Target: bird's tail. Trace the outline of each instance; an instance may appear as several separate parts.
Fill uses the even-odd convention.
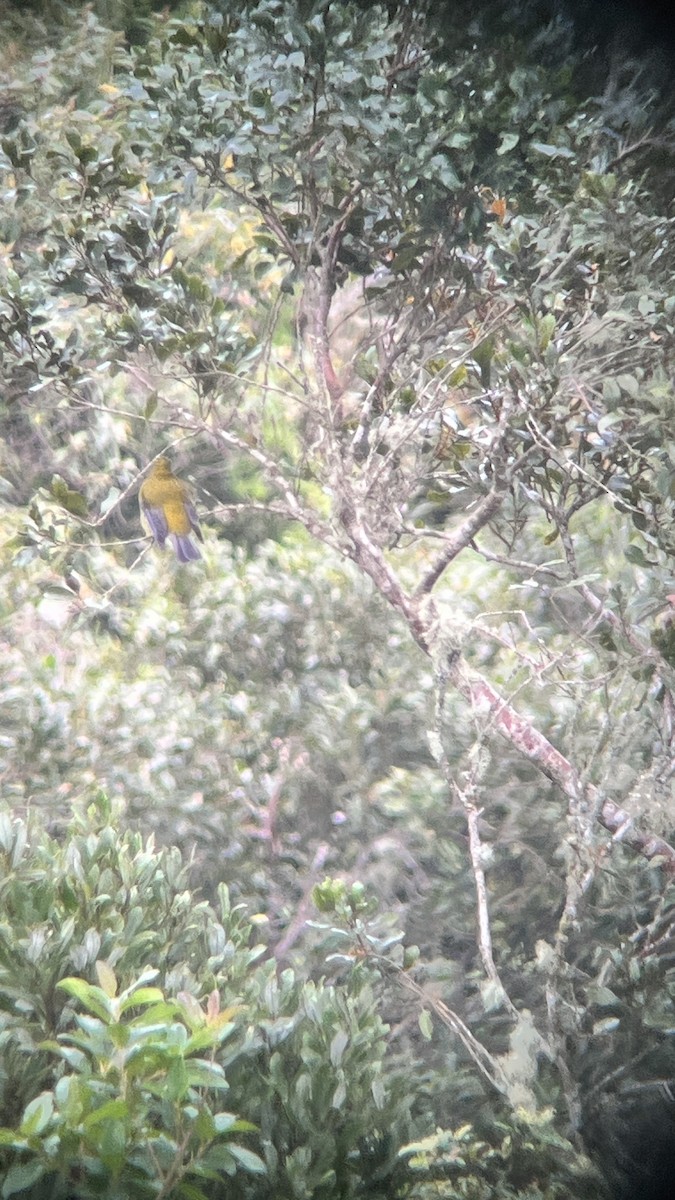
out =
[[[182,563],[196,560],[202,558],[201,553],[198,547],[192,540],[189,534],[171,534],[170,537],[174,546],[178,560]]]

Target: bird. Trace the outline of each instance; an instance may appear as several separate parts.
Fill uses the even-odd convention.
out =
[[[164,548],[167,538],[171,541],[179,562],[184,563],[201,558],[201,552],[191,537],[193,533],[203,543],[203,537],[195,508],[191,500],[188,485],[173,474],[168,457],[160,456],[155,462],[141,486],[139,492],[141,522],[160,549]]]

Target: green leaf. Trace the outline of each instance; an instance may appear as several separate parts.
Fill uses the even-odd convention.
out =
[[[0,1146],[9,1146],[19,1150],[24,1150],[28,1147],[28,1143],[27,1139],[20,1137],[15,1130],[4,1127],[0,1127]]]
[[[111,966],[104,961],[98,960],[95,965],[96,972],[100,987],[109,999],[113,999],[116,995],[117,991],[117,982],[115,974]]]
[[[215,1172],[224,1171],[230,1174],[234,1174],[235,1162],[234,1157],[230,1151],[228,1143],[221,1142],[210,1145],[200,1160],[200,1169],[205,1169],[209,1172]],[[217,1173],[213,1177],[218,1178]]]
[[[466,383],[468,376],[468,372],[466,366],[462,363],[452,371],[448,379],[448,387],[458,387]]]
[[[94,1126],[90,1133],[100,1130],[100,1139],[97,1143],[97,1151],[104,1166],[114,1174],[118,1174],[122,1169],[125,1163],[127,1152],[127,1137],[126,1122],[114,1119],[104,1120],[99,1126]]]
[[[4,1200],[22,1191],[26,1191],[35,1185],[45,1175],[45,1168],[39,1160],[35,1159],[25,1163],[11,1165],[3,1181],[1,1195]]]
[[[575,159],[576,156],[574,152],[566,147],[533,141],[529,143],[531,149],[541,154],[551,158],[560,157],[568,159]]]
[[[337,1067],[341,1064],[344,1052],[349,1042],[349,1036],[345,1030],[339,1030],[331,1040],[330,1051],[330,1059],[332,1067]]]
[[[31,1137],[43,1132],[53,1116],[54,1108],[54,1099],[51,1092],[44,1092],[26,1106],[19,1129],[20,1134],[25,1137]]]
[[[347,1096],[347,1091],[346,1082],[342,1072],[339,1072],[339,1080],[337,1085],[333,1092],[331,1100],[331,1107],[339,1111],[344,1107]]]
[[[418,1023],[421,1033],[425,1040],[430,1041],[433,1034],[433,1022],[431,1014],[427,1009],[423,1009],[420,1013],[418,1019]]]
[[[103,1104],[85,1117],[82,1123],[84,1128],[90,1128],[96,1125],[110,1120],[125,1119],[129,1116],[129,1104],[125,1099],[117,1098],[109,1101]]]
[[[113,1018],[113,1010],[108,998],[102,989],[89,984],[84,980],[74,977],[70,977],[58,982],[57,986],[76,998],[87,1008],[107,1024]]]
[[[616,377],[616,382],[623,392],[629,395],[632,399],[637,400],[640,393],[640,385],[636,377],[631,374],[621,374]]]
[[[85,498],[79,493],[71,489],[60,476],[56,475],[52,478],[50,486],[50,492],[54,499],[63,507],[74,515],[81,517],[86,517],[88,512],[88,506]]]
[[[249,1150],[234,1143],[228,1142],[227,1149],[243,1169],[252,1173],[259,1174],[267,1174],[267,1169],[263,1161],[258,1155]]]
[[[514,131],[510,131],[508,132],[502,132],[500,142],[496,152],[500,156],[505,154],[514,148],[518,143],[520,139],[519,133]]]
[[[120,1012],[123,1013],[136,1006],[159,1005],[164,1003],[164,996],[162,990],[158,988],[148,987],[144,987],[134,991],[129,990],[124,996],[120,1003]]]
[[[204,1060],[189,1060],[187,1066],[188,1079],[191,1086],[226,1090],[230,1087],[219,1064],[208,1062]]]
[[[158,1003],[154,1004],[129,1022],[129,1029],[141,1029],[152,1026],[159,1026],[169,1024],[179,1015],[179,1007],[175,1001],[163,999]],[[134,996],[132,995],[122,1005],[122,1011],[133,1006]],[[211,1045],[212,1039],[204,1044]],[[191,1046],[191,1041],[187,1044]],[[153,991],[156,989],[147,989]]]
[[[193,1184],[184,1179],[181,1183],[176,1194],[181,1200],[209,1200],[204,1192]]]
[[[542,352],[547,348],[556,330],[556,318],[552,313],[547,313],[539,320],[537,328],[538,340],[538,349]]]
[[[237,1119],[234,1114],[226,1112],[221,1112],[214,1115],[214,1125],[217,1133],[222,1134],[230,1131],[236,1125]]]
[[[625,558],[633,564],[642,567],[647,567],[651,565],[649,561],[646,557],[641,547],[635,544],[629,544],[624,551]]]
[[[178,1101],[184,1097],[190,1084],[195,1087],[196,1079],[189,1071],[188,1065],[183,1058],[176,1058],[171,1063],[167,1072],[163,1090],[171,1100]]]
[[[148,421],[152,416],[157,408],[159,400],[159,392],[153,391],[149,396],[146,402],[143,412],[144,418]]]
[[[384,1109],[387,1095],[384,1083],[381,1077],[377,1076],[371,1084],[371,1093],[377,1108],[381,1110]]]
[[[448,148],[463,150],[471,143],[472,139],[471,135],[460,130],[456,130],[444,139],[444,143]]]
[[[620,1019],[617,1017],[606,1017],[594,1022],[592,1028],[592,1032],[597,1036],[605,1035],[616,1031],[620,1025]]]

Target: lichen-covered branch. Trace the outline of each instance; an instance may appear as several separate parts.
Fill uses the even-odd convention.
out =
[[[447,666],[447,679],[471,705],[473,712],[529,760],[577,806],[588,805],[590,811],[596,811],[600,824],[611,833],[614,841],[621,841],[649,860],[661,858],[668,871],[675,873],[675,848],[662,838],[642,830],[634,824],[629,814],[612,801],[601,796],[596,788],[583,782],[575,766],[525,717],[520,714],[485,677],[465,667],[459,648],[450,653]],[[370,577],[380,592],[405,619],[418,645],[428,654],[433,654],[442,632],[433,600],[427,594],[411,596],[405,592],[380,547],[373,543],[353,509],[345,507],[343,511],[343,527],[349,536],[349,555]]]

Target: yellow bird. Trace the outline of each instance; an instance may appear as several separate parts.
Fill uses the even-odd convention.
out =
[[[190,497],[188,486],[184,482],[173,475],[169,461],[166,457],[160,457],[156,461],[140,488],[139,496],[141,520],[144,527],[162,550],[168,537],[174,547],[178,560],[183,563],[201,558],[201,552],[190,536],[193,532],[202,543],[203,537],[196,511]]]

